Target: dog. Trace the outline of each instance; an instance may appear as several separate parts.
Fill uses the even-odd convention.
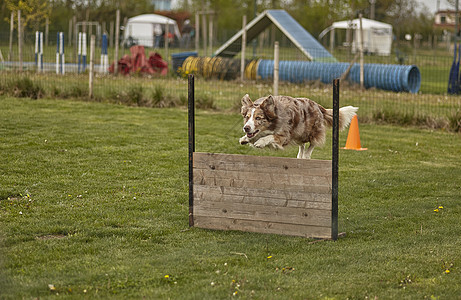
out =
[[[310,159],[313,151],[316,146],[321,146],[325,143],[326,128],[332,126],[333,122],[333,109],[326,109],[317,103],[307,98],[293,98],[289,96],[269,96],[260,98],[253,102],[247,93],[242,99],[241,113],[244,119],[244,123],[243,130],[245,134],[239,141],[240,145],[248,144],[257,148],[262,148],[266,147],[278,149],[284,149],[284,147],[291,144],[295,144],[299,146],[299,150],[297,158]],[[346,106],[339,109],[339,124],[340,130],[345,129],[350,123],[359,108],[351,106]],[[309,148],[305,147],[305,143],[309,143]]]

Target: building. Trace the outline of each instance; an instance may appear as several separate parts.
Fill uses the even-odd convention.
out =
[[[156,12],[157,11],[171,11],[172,7],[172,0],[152,0],[152,4],[154,4]]]
[[[436,28],[453,30],[456,24],[456,11],[452,10],[440,10],[435,13],[434,27]],[[460,26],[461,24],[461,12],[458,17],[460,21],[459,22]]]

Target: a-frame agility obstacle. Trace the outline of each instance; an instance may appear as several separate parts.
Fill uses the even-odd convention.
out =
[[[194,76],[190,74],[188,79],[189,165],[189,225],[202,228],[222,230],[235,230],[337,240],[338,236],[338,160],[339,138],[339,78],[333,81],[333,141],[332,160],[313,160],[289,158],[220,154],[195,152],[195,117]]]

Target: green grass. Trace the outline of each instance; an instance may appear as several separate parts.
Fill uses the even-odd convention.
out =
[[[212,231],[188,227],[187,112],[183,109],[166,109],[131,107],[102,103],[41,99],[15,99],[1,96],[0,104],[0,295],[2,299],[63,297],[77,299],[85,298],[214,299],[238,298],[275,299],[343,299],[347,298],[412,299],[457,299],[461,293],[460,220],[461,140],[459,134],[382,125],[360,124],[360,136],[365,152],[340,150],[339,229],[347,235],[336,242],[315,242],[300,238],[238,232]],[[284,151],[260,151],[238,145],[237,141],[241,134],[241,117],[234,113],[199,111],[197,115],[197,151],[203,151],[296,157],[297,149],[292,147]],[[313,153],[313,159],[329,159],[331,150],[330,134],[327,144]],[[347,136],[345,132],[339,137],[343,146]]]

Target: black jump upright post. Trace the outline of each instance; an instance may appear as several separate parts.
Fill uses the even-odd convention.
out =
[[[194,75],[189,73],[188,80],[188,131],[189,153],[189,225],[190,227],[194,226],[193,209],[194,205],[193,184],[193,154],[195,151],[195,105],[194,82]]]
[[[340,79],[334,79],[333,84],[333,114],[332,153],[332,239],[337,241],[338,237],[338,173],[339,151],[339,91]]]

